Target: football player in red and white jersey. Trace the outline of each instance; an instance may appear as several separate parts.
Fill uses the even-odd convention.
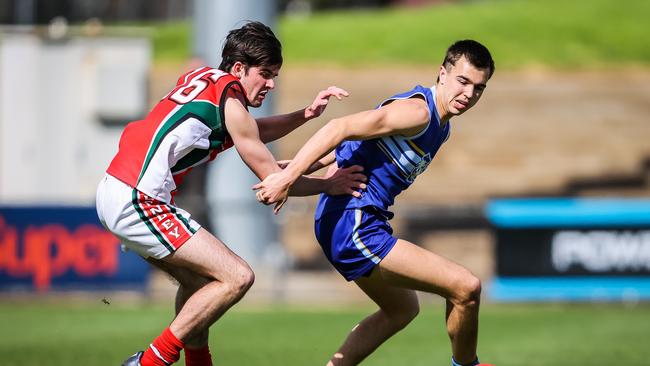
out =
[[[265,144],[281,137],[323,112],[331,96],[340,99],[349,94],[335,86],[321,91],[310,106],[289,114],[255,119],[248,113],[248,107],[259,107],[273,87],[282,63],[281,44],[270,29],[260,22],[249,22],[240,28],[230,31],[225,41],[220,69],[202,67],[182,75],[174,89],[157,104],[144,120],[129,123],[122,134],[118,151],[100,184],[97,193],[97,212],[104,226],[120,238],[123,244],[175,278],[179,284],[176,300],[176,317],[145,351],[137,353],[125,361],[123,365],[170,365],[179,359],[180,351],[184,348],[187,366],[212,365],[208,342],[208,329],[221,315],[242,298],[254,281],[254,274],[247,263],[190,217],[189,213],[174,204],[173,197],[184,176],[195,166],[212,160],[223,150],[234,145],[244,162],[261,180],[281,169]],[[358,188],[366,188],[361,166],[355,166],[321,177],[304,177],[291,190],[291,195],[308,195],[318,193],[359,195]]]

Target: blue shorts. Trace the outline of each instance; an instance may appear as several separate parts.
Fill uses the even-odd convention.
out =
[[[371,206],[362,208],[332,211],[325,214],[315,221],[315,229],[316,237],[325,255],[333,265],[349,282],[363,276],[368,276],[376,265],[388,254],[398,239],[392,236],[393,231],[386,218]]]

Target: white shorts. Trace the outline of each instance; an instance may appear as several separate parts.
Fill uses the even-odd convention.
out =
[[[145,258],[150,257],[161,259],[173,253],[202,227],[191,218],[188,212],[176,206],[154,199],[117,179],[107,173],[98,185],[96,200],[96,208],[100,220],[105,227],[119,238],[125,247],[138,253]]]

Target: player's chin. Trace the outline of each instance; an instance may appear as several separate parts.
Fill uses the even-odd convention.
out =
[[[249,106],[255,108],[260,107],[262,104],[262,100],[256,99],[255,100],[249,101]]]
[[[449,113],[453,116],[457,116],[461,115],[464,111],[465,110],[460,110],[456,108],[452,107],[450,108],[449,109]]]
[[[458,106],[454,105],[452,105],[449,109],[449,111],[452,115],[457,116],[461,115],[469,109],[469,106],[456,103],[453,104],[458,104]]]

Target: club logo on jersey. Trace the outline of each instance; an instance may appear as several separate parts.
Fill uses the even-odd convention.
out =
[[[406,178],[407,182],[412,182],[414,181],[416,177],[425,171],[432,160],[432,156],[428,153],[423,156],[422,157],[420,161],[418,162],[410,173]]]

